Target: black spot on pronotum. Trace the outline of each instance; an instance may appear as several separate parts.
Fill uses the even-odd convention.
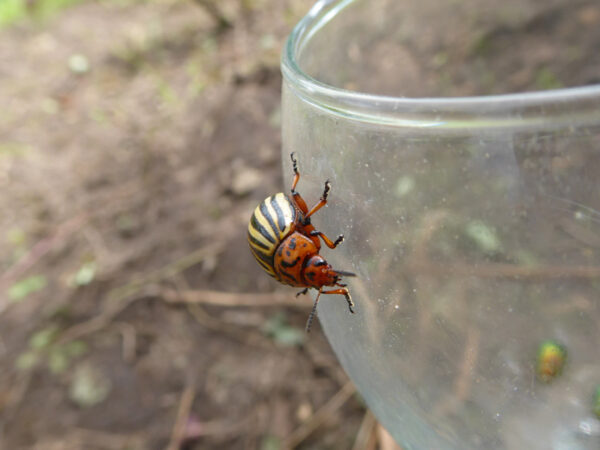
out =
[[[291,256],[291,252],[288,250],[286,250],[286,254],[289,258]]]
[[[289,262],[285,260],[283,260],[281,261],[281,265],[284,267],[292,267],[296,265],[300,260],[300,258],[298,255],[293,261]]]
[[[315,273],[313,272],[308,272],[307,274],[306,272],[306,277],[310,279],[312,281],[314,281]]]
[[[296,238],[294,237],[290,240],[289,247],[290,249],[295,250],[296,248]]]
[[[291,280],[295,283],[296,279],[290,274],[284,270],[280,268],[279,271],[284,277],[286,277]],[[293,285],[295,284],[291,284],[289,285]]]

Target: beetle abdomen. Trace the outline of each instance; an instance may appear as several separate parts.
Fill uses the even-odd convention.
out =
[[[273,256],[275,251],[282,240],[291,232],[296,219],[296,210],[288,198],[284,193],[279,193],[267,198],[257,206],[250,220],[248,228],[248,241],[252,252],[254,256],[263,269],[272,276],[276,277],[273,265]]]

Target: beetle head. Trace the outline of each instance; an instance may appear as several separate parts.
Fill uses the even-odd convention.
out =
[[[334,286],[340,281],[343,276],[355,276],[355,274],[350,272],[335,270],[319,255],[314,255],[308,259],[304,269],[304,276],[306,280],[312,287],[319,288],[323,286]]]

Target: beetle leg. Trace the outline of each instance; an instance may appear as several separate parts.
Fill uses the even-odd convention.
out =
[[[294,178],[291,189],[293,193],[299,180],[300,176],[298,169],[297,160],[295,156],[295,152],[292,152],[290,155],[292,161],[294,176]]]
[[[312,309],[309,315],[306,325],[305,329],[306,333],[309,333],[311,328],[312,322],[314,318],[316,311],[317,306],[320,296],[323,291],[323,287],[321,287],[316,298]]]
[[[309,233],[311,237],[312,236],[319,236],[329,248],[333,249],[337,247],[344,239],[344,235],[339,235],[335,241],[331,241],[331,239],[321,232],[316,230],[314,230]]]
[[[313,206],[311,210],[305,214],[305,219],[307,219],[315,213],[320,209],[327,204],[327,198],[331,189],[331,185],[329,181],[330,180],[326,180],[324,190],[320,200],[317,204]]]
[[[294,202],[296,207],[304,214],[308,213],[308,208],[306,203],[299,193],[295,190],[297,185],[300,178],[300,173],[299,175],[297,160],[295,156],[295,152],[292,152],[290,156],[293,164],[294,177],[291,189],[292,198]]]
[[[297,293],[296,292],[296,297],[300,297],[298,296],[303,295],[307,293],[309,289],[310,288],[306,288],[302,290]]]
[[[343,288],[326,291],[321,291],[320,289],[320,293],[327,294],[335,294],[344,295],[345,298],[348,304],[348,305],[350,312],[354,314],[353,306],[354,307],[355,306],[352,300],[349,292],[347,288],[343,287]]]
[[[347,288],[343,287],[339,289],[335,289],[327,291],[323,291],[323,287],[321,287],[316,298],[312,309],[307,321],[306,327],[305,329],[307,333],[310,332],[311,325],[315,315],[318,302],[321,294],[336,294],[343,295],[347,301],[350,312],[354,314],[353,306],[355,306],[352,300],[349,292]]]

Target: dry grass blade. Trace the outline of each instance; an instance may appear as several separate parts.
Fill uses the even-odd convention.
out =
[[[445,275],[468,276],[487,278],[513,278],[523,280],[556,279],[572,278],[579,279],[593,279],[600,278],[600,266],[520,266],[512,264],[494,263],[489,263],[474,265],[465,264],[457,261],[450,264],[443,264],[430,263],[426,261],[414,262],[404,266],[403,270],[409,273],[425,275]]]
[[[375,432],[377,424],[375,417],[371,411],[367,410],[364,415],[361,425],[357,433],[354,444],[351,450],[375,450]]]
[[[383,426],[380,423],[378,426],[378,432],[379,450],[403,450],[401,446],[400,446]]]
[[[193,377],[189,377],[190,379],[186,385],[181,396],[176,418],[172,431],[170,442],[166,450],[177,450],[180,448],[183,441],[186,423],[189,417],[196,391],[194,382],[193,381]]]
[[[196,250],[181,258],[159,269],[108,292],[106,306],[102,313],[86,321],[74,325],[65,331],[61,336],[59,342],[64,343],[99,330],[103,328],[109,323],[132,302],[141,298],[139,292],[144,292],[148,295],[157,295],[157,291],[152,289],[152,284],[172,277],[212,255],[219,253],[223,247],[223,243],[217,242]]]
[[[249,306],[253,307],[262,306],[290,306],[303,309],[309,309],[313,306],[311,302],[293,301],[294,296],[284,292],[264,293],[238,293],[213,290],[197,290],[177,291],[169,289],[161,289],[160,294],[166,301],[172,303],[195,304],[205,304],[228,307],[243,306]]]
[[[9,284],[28,270],[47,254],[54,249],[65,243],[70,236],[88,220],[88,214],[80,214],[71,218],[57,227],[54,234],[39,241],[15,264],[6,271],[0,275],[0,292],[4,291]],[[0,314],[6,309],[10,303],[7,299],[0,298]]]

